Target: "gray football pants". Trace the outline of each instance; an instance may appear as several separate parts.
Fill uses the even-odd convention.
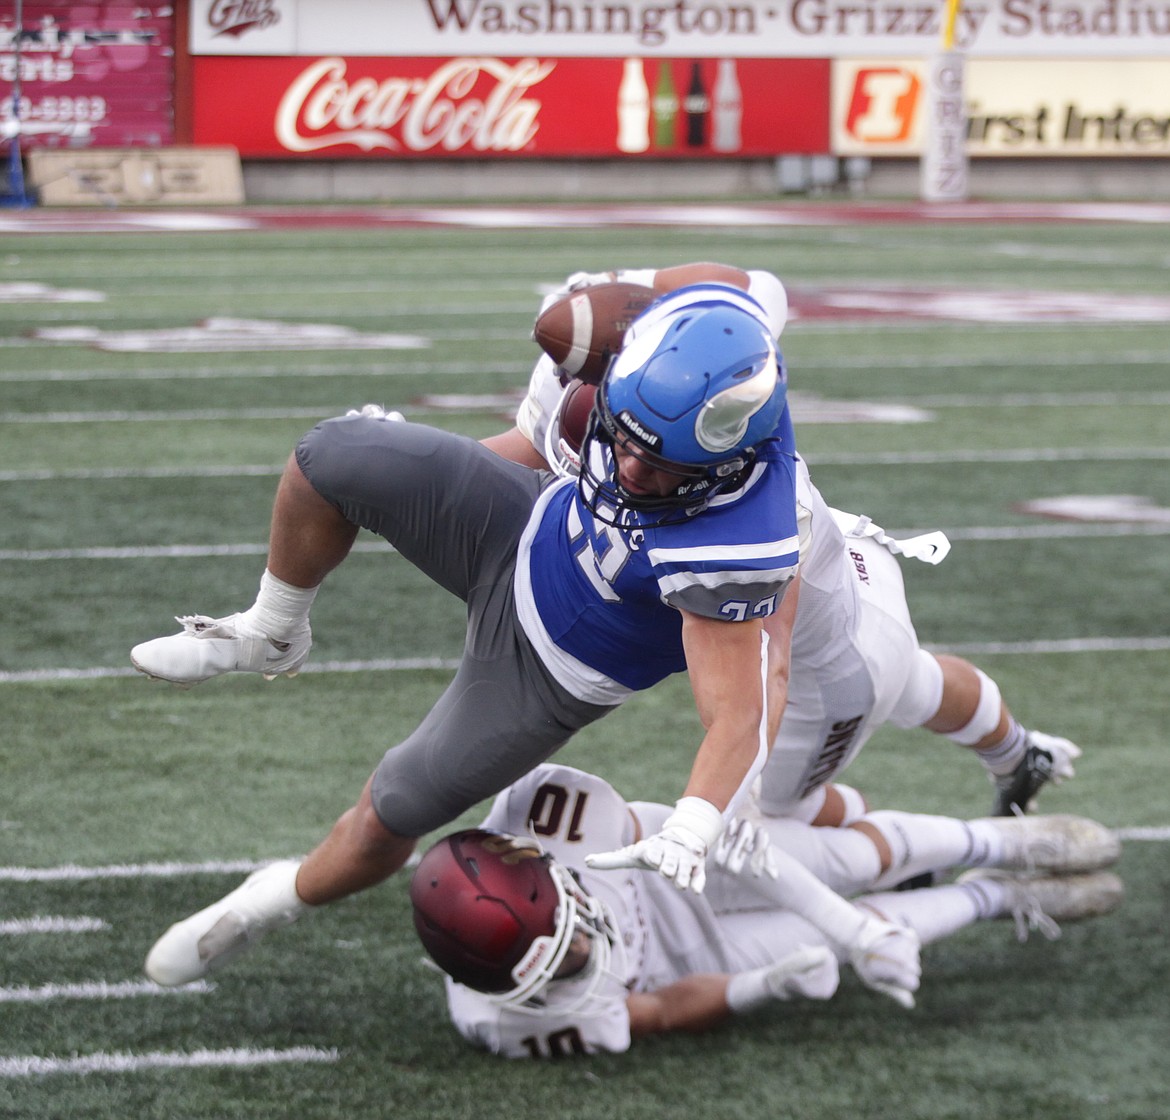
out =
[[[455,678],[419,726],[404,742],[388,750],[373,774],[373,806],[383,824],[397,835],[416,837],[443,826],[548,758],[582,727],[613,709],[576,700],[552,677],[522,631],[515,611],[513,578],[519,541],[539,492],[550,476],[510,463],[471,439],[421,425],[355,416],[327,420],[307,434],[296,448],[296,460],[311,485],[352,523],[382,536],[428,577],[467,603],[468,626],[465,649]]]

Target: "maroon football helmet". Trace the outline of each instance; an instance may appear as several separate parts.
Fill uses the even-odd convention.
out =
[[[584,892],[573,875],[544,852],[537,840],[481,829],[459,831],[442,839],[427,851],[414,873],[410,888],[415,928],[431,959],[455,981],[508,1005],[519,1006],[536,996],[554,977],[577,931],[590,939],[590,960],[576,981],[588,974],[599,982],[609,963],[614,928],[606,906]]]

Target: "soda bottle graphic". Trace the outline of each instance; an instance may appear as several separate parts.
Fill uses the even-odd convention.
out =
[[[713,91],[713,124],[712,147],[715,151],[730,152],[740,150],[741,144],[742,98],[734,59],[720,59]]]
[[[691,65],[689,85],[683,101],[683,109],[686,121],[686,143],[688,147],[704,147],[707,142],[707,130],[711,107],[711,102],[704,85],[700,63],[694,60]]]
[[[650,99],[641,59],[629,58],[624,61],[623,73],[618,94],[618,127],[617,146],[620,151],[630,153],[645,152],[649,147]]]
[[[652,104],[654,128],[654,148],[661,150],[668,150],[676,147],[679,103],[673,80],[672,65],[669,60],[659,60],[657,78]]]

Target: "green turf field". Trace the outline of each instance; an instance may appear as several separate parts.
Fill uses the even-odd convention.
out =
[[[348,1117],[777,1120],[1153,1120],[1166,1115],[1165,1043],[1170,1034],[1167,687],[1170,676],[1170,313],[1170,247],[1163,226],[1124,222],[726,226],[508,229],[414,228],[5,236],[0,257],[0,918],[0,1118]],[[131,673],[128,648],[173,628],[174,614],[227,613],[250,604],[262,566],[272,489],[293,442],[315,420],[370,400],[481,438],[506,426],[536,351],[529,337],[539,289],[573,271],[704,259],[772,269],[788,282],[795,305],[833,289],[957,291],[960,304],[999,301],[992,319],[796,318],[784,336],[799,442],[827,499],[897,530],[945,528],[955,545],[944,565],[903,564],[921,640],[965,653],[994,675],[1021,720],[1082,744],[1077,780],[1045,796],[1045,809],[1089,814],[1125,832],[1126,905],[1113,916],[1018,945],[1009,923],[991,923],[927,949],[918,1009],[908,1013],[847,978],[829,1004],[775,1007],[710,1035],[646,1041],[624,1058],[513,1065],[469,1051],[446,1022],[439,981],[419,964],[402,877],[282,931],[209,985],[163,994],[143,984],[142,957],[165,926],[228,891],[251,862],[306,851],[353,800],[384,748],[408,732],[442,689],[462,642],[462,608],[370,538],[331,579],[315,605],[313,670],[290,682],[233,677],[183,692]],[[630,797],[675,799],[698,738],[687,685],[681,679],[641,696],[570,744],[559,760],[603,773]],[[876,805],[977,817],[988,811],[991,791],[976,762],[932,735],[882,731],[849,773]],[[1110,498],[1099,522],[1054,521],[1020,506],[1074,495]],[[1035,321],[1025,299],[1039,292],[1085,299],[1077,322]],[[306,323],[352,332],[325,338]]]

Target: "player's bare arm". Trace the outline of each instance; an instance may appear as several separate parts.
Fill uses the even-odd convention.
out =
[[[763,621],[724,622],[682,611],[684,644],[690,681],[700,719],[706,732],[697,753],[683,796],[703,798],[722,812],[730,806],[752,772],[762,765],[769,740],[767,733],[767,700],[762,666],[765,654]]]
[[[730,977],[726,974],[693,974],[653,992],[631,994],[627,999],[631,1036],[635,1038],[674,1031],[702,1032],[713,1028],[731,1015],[726,995]]]

